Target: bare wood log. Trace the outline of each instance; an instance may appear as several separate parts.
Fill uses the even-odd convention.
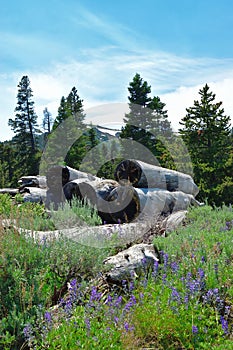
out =
[[[112,190],[108,197],[108,209],[113,223],[128,223],[132,221],[139,215],[140,209],[140,199],[135,189],[131,186],[119,186]]]
[[[20,188],[21,189],[25,187],[32,187],[47,188],[46,176],[42,176],[39,175],[35,176],[22,176],[18,181]]]
[[[171,214],[172,212],[176,212],[182,210],[187,210],[190,205],[200,206],[201,204],[195,199],[193,195],[184,193],[180,191],[171,192],[169,191],[156,188],[155,189],[141,188],[135,188],[135,192],[136,191],[140,200],[140,211],[146,219],[162,214]]]
[[[159,188],[164,189],[170,191],[181,191],[188,194],[197,195],[198,191],[198,187],[194,182],[191,176],[180,172],[145,163],[141,161],[132,159],[128,159],[121,162],[117,167],[114,175],[116,180],[123,183],[127,182],[131,183],[134,187],[143,188]]]
[[[12,196],[14,196],[19,193],[19,190],[18,189],[8,188],[4,188],[0,189],[0,194],[8,194]]]
[[[34,187],[26,187],[25,186],[24,191],[22,194],[25,202],[41,203],[45,203],[47,194],[47,190],[45,189]]]
[[[154,245],[148,244],[137,244],[119,253],[114,256],[111,256],[104,260],[103,265],[113,265],[113,267],[106,273],[107,279],[110,283],[114,283],[121,284],[123,280],[132,280],[132,279],[148,272],[150,268],[153,268],[154,264],[159,262],[160,257],[158,251]]]
[[[48,188],[47,195],[46,206],[49,207],[52,205],[54,209],[57,209],[59,205],[65,201],[66,197],[70,200],[72,196],[72,193],[68,194],[69,189],[77,187],[76,185],[67,186],[65,196],[62,188],[71,180],[78,179],[85,179],[91,181],[95,179],[93,175],[79,171],[75,169],[69,167],[61,166],[57,165],[49,168],[46,175]]]
[[[88,177],[81,178],[73,180],[64,185],[63,190],[65,196],[68,201],[72,200],[73,198],[77,198],[83,201],[84,197],[87,197],[86,192],[84,192],[88,190],[82,189],[80,187],[83,182],[91,182]],[[97,177],[95,181],[99,181]],[[92,186],[90,190],[91,192],[92,188]],[[100,182],[100,179],[99,180]],[[89,196],[90,198],[90,195]]]
[[[119,185],[116,181],[112,180],[95,179],[97,180],[89,182],[88,181],[79,183],[79,189],[81,193],[82,198],[86,198],[92,206],[96,208],[98,212],[99,215],[104,223],[112,223],[111,210],[109,207],[109,202],[108,204],[110,194],[114,188],[118,187]]]

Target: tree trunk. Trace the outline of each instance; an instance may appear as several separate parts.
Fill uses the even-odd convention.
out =
[[[197,195],[198,189],[191,176],[189,175],[172,170],[149,164],[137,160],[129,159],[121,162],[117,167],[114,175],[116,180],[122,183],[126,182],[131,183],[134,187],[143,188],[158,188],[170,191],[181,191],[188,194]]]

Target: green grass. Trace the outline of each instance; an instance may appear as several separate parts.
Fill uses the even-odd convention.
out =
[[[20,236],[12,229],[0,230],[0,345],[0,349],[88,349],[220,349],[232,349],[233,333],[233,255],[232,251],[233,241],[233,211],[231,207],[213,208],[207,206],[190,210],[185,225],[165,238],[160,236],[154,239],[154,243],[161,252],[161,262],[148,274],[135,281],[129,281],[129,289],[126,282],[122,282],[122,292],[118,289],[111,292],[104,288],[99,289],[92,279],[102,271],[102,262],[105,257],[114,254],[113,250],[87,247],[67,240],[63,237],[56,241],[47,242],[45,239],[39,242]],[[5,209],[9,218],[18,214],[4,196],[3,205],[0,200],[0,212],[3,217]],[[59,299],[64,296],[59,294],[68,281],[69,292],[63,301]],[[56,302],[60,303],[55,312],[51,307]],[[64,220],[71,215],[63,212]],[[40,209],[29,209],[32,217],[32,211]]]

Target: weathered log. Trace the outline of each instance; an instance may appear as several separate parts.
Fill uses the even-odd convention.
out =
[[[109,202],[109,198],[111,191],[120,185],[115,181],[113,180],[108,180],[98,179],[98,178],[94,181],[89,181],[91,182],[86,181],[80,182],[78,192],[79,190],[81,194],[81,198],[86,198],[92,206],[96,208],[100,217],[101,217],[102,221],[106,223],[111,223],[113,222],[111,216],[111,210],[108,200]]]
[[[153,269],[154,265],[158,263],[160,259],[158,251],[154,245],[148,244],[137,244],[113,256],[106,258],[103,262],[104,265],[112,265],[112,268],[106,273],[107,279],[110,283],[122,284],[122,280],[131,280],[143,274],[148,273],[149,269]]]
[[[23,194],[21,191],[21,193],[23,196],[24,201],[27,202],[40,203],[44,203],[46,202],[47,190],[42,188],[32,187],[25,187],[23,190]]]
[[[84,192],[86,191],[85,189],[81,190],[80,187],[81,186],[82,187],[81,183],[85,182],[99,181],[101,181],[101,179],[93,176],[90,181],[90,177],[86,176],[88,177],[85,177],[73,180],[64,185],[63,190],[65,196],[68,201],[72,200],[73,198],[77,198],[81,200],[85,198],[83,197],[87,197],[86,193]]]
[[[19,190],[18,189],[8,188],[4,188],[0,189],[0,194],[9,194],[10,196],[14,196],[19,193]]]
[[[131,183],[134,187],[143,188],[159,188],[164,189],[170,191],[181,191],[188,194],[197,195],[198,191],[198,187],[194,182],[191,176],[180,172],[145,163],[141,161],[132,159],[128,159],[121,162],[117,167],[114,175],[116,180],[123,183],[127,182]]]
[[[108,197],[108,210],[110,214],[111,220],[110,222],[115,223],[128,223],[132,221],[139,215],[140,209],[140,199],[135,189],[131,186],[119,186],[112,190]]]
[[[25,187],[32,187],[47,188],[46,176],[42,176],[39,175],[35,176],[22,176],[18,181],[20,188],[21,189]]]
[[[201,204],[195,199],[193,195],[185,193],[178,191],[172,192],[156,188],[155,189],[149,188],[134,188],[139,198],[140,202],[140,211],[145,219],[155,217],[160,214],[170,214],[177,211],[183,210],[187,210],[190,205],[200,206]]]
[[[70,181],[77,179],[86,179],[89,181],[96,179],[93,175],[79,171],[70,167],[62,166],[57,165],[49,168],[46,174],[47,180],[47,184],[48,188],[47,195],[46,206],[49,207],[52,205],[55,210],[59,207],[59,205],[65,201],[66,197],[63,191],[63,187]],[[71,200],[72,194],[68,195],[68,187],[67,187],[66,194]]]

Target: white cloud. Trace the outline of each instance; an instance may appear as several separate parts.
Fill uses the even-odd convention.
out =
[[[61,97],[68,95],[73,86],[77,88],[80,96],[84,101],[84,107],[88,108],[105,103],[123,102],[127,103],[128,92],[127,87],[137,71],[152,87],[152,94],[158,96],[165,102],[171,122],[176,130],[179,126],[178,122],[185,114],[185,108],[193,105],[193,101],[198,98],[198,92],[207,82],[216,96],[216,101],[222,100],[226,114],[233,115],[233,104],[231,94],[233,86],[233,59],[220,60],[209,58],[196,58],[179,57],[169,53],[138,50],[138,51],[121,50],[116,47],[112,46],[82,51],[76,57],[65,63],[58,62],[39,71],[17,72],[0,76],[0,118],[2,127],[0,131],[0,140],[12,137],[6,125],[8,120],[12,116],[16,103],[17,85],[24,74],[28,75],[31,82],[31,87],[34,93],[35,109],[41,120],[43,114],[43,110],[46,106],[55,118]]]

